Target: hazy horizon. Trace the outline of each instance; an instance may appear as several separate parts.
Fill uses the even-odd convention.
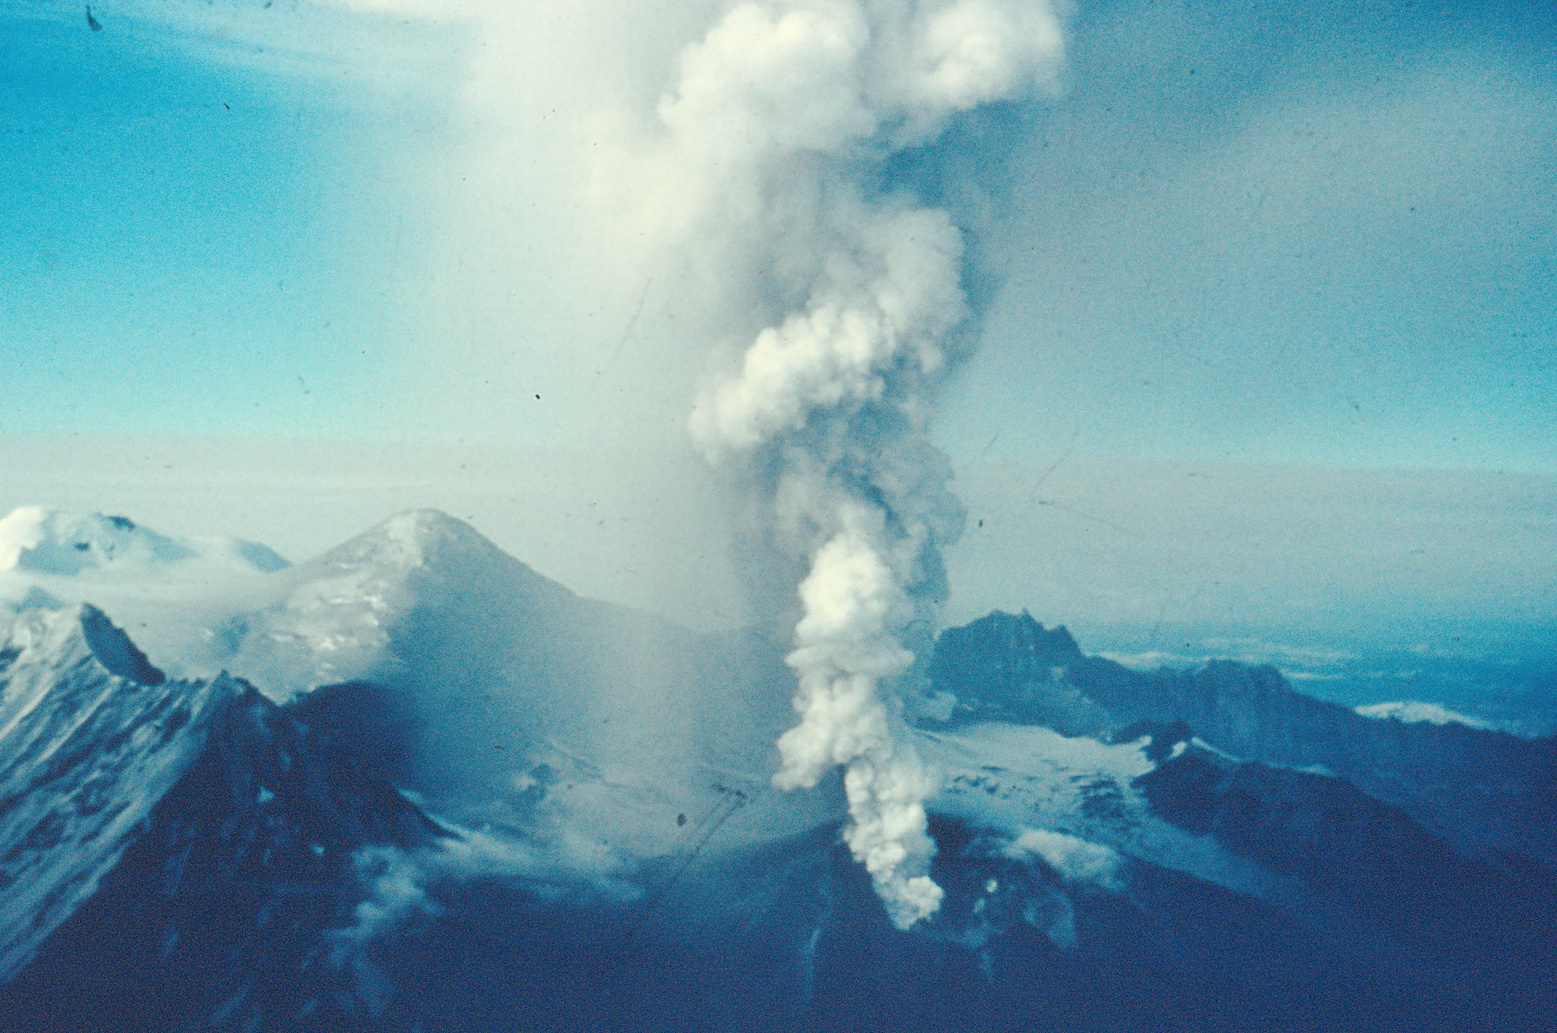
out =
[[[1093,649],[1167,647],[1173,634],[1229,638],[1253,635],[1309,644],[1350,642],[1405,649],[1461,636],[1549,649],[1549,613],[1557,609],[1557,478],[1478,471],[1413,471],[1057,459],[1049,462],[987,461],[964,468],[955,483],[970,512],[963,538],[947,550],[951,588],[944,623],[961,624],[994,609],[1029,610],[1046,624],[1066,624]],[[656,495],[653,476],[614,482],[608,492],[584,470],[571,480],[533,475],[534,457],[514,449],[253,439],[96,438],[20,438],[0,459],[0,511],[28,504],[125,515],[173,536],[226,535],[258,540],[300,563],[404,509],[429,506],[467,521],[515,557],[581,594],[654,612],[701,630],[734,627],[749,619],[718,500]]]

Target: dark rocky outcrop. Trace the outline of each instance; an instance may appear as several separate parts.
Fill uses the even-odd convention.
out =
[[[1344,707],[1296,692],[1276,668],[1218,661],[1190,670],[1133,671],[1105,658],[1085,656],[1065,628],[1045,629],[1030,615],[997,613],[942,633],[929,667],[933,690],[954,693],[958,701],[951,718],[953,724],[995,720],[1045,724],[1067,735],[1109,736],[1137,722],[1186,722],[1200,738],[1233,755],[1274,765],[1322,770],[1343,778],[1376,799],[1398,807],[1464,850],[1483,853],[1512,852],[1547,863],[1557,863],[1557,738],[1523,739],[1500,731],[1366,718]]]

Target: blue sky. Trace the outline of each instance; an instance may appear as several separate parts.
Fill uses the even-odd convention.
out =
[[[982,247],[989,309],[980,353],[949,393],[938,433],[952,455],[1056,456],[1557,471],[1557,291],[1557,34],[1549,5],[1108,4],[1078,4],[1071,21],[1065,93],[958,128],[925,158]],[[508,93],[476,103],[481,27],[303,6],[191,5],[100,4],[94,33],[79,10],[37,1],[0,13],[0,276],[0,348],[9,369],[0,432],[243,434],[385,440],[426,437],[558,442],[598,415],[599,361],[649,295],[642,335],[677,321],[677,303],[636,282],[576,284],[544,251],[568,248],[566,169],[542,160],[559,138],[524,102],[539,90],[582,104],[578,84],[496,80]],[[696,364],[648,358],[631,376],[665,375],[673,411]],[[462,190],[466,169],[509,155],[504,174]],[[559,400],[545,418],[515,402]],[[526,200],[550,215],[517,217]],[[539,13],[522,31],[550,31]],[[531,245],[503,245],[504,228]]]
[[[1550,302],[1557,279],[1557,53],[1550,6],[1102,4],[1078,7],[1068,97],[1036,114],[1030,143],[1012,160],[1008,265],[981,356],[955,393],[947,418],[960,449],[1012,438],[1009,412],[1040,410],[1019,426],[1016,450],[1078,437],[1078,449],[1114,456],[1379,466],[1481,467],[1552,471],[1556,460],[1557,317]]]
[[[6,355],[8,389],[0,406],[0,430],[11,432],[354,434],[372,431],[366,396],[380,361],[402,332],[382,300],[398,262],[414,252],[416,197],[403,191],[375,132],[386,119],[403,138],[416,116],[388,112],[372,86],[269,67],[190,45],[173,27],[120,19],[111,4],[96,8],[104,30],[89,31],[83,12],[72,6],[60,17],[31,16],[62,5],[29,4],[0,14],[0,120],[6,142],[0,155],[0,275],[8,285],[0,310],[0,354]]]
[[[29,0],[0,9],[0,427],[14,502],[121,497],[168,524],[199,497],[242,499],[243,525],[169,528],[250,533],[302,556],[350,530],[305,508],[365,526],[382,505],[465,504],[506,547],[589,592],[655,606],[673,581],[677,612],[707,622],[737,593],[715,554],[717,489],[684,447],[686,414],[724,313],[699,294],[695,269],[630,261],[635,231],[592,193],[599,152],[622,122],[648,122],[684,48],[725,5],[393,0],[94,3],[95,33],[78,5]],[[1165,609],[1213,622],[1270,588],[1252,573],[1270,509],[1307,496],[1308,475],[1229,475],[1170,521],[1132,520],[1197,463],[1486,471],[1548,478],[1513,495],[1482,480],[1433,480],[1392,522],[1327,512],[1325,542],[1366,524],[1366,540],[1344,555],[1319,556],[1303,521],[1283,523],[1281,582],[1294,607],[1318,570],[1337,610],[1377,606],[1379,578],[1420,567],[1396,592],[1401,621],[1438,598],[1490,613],[1503,584],[1510,614],[1528,622],[1552,594],[1520,573],[1553,533],[1550,481],[1557,467],[1557,15],[1549,4],[1107,2],[1074,5],[1060,92],[965,119],[891,173],[954,213],[972,245],[968,284],[981,306],[978,349],[944,396],[934,431],[956,466],[975,521],[953,561],[958,614],[1027,600],[1050,617],[1152,620]],[[1439,506],[1484,497],[1471,556],[1449,548],[1455,522]],[[457,485],[464,446],[511,450],[466,490]],[[140,487],[113,480],[92,438],[121,440]],[[356,457],[372,454],[372,490],[348,505]],[[1218,523],[1238,482],[1267,500]],[[175,471],[178,504],[159,507],[158,470]],[[395,442],[433,447],[394,474]],[[660,582],[634,581],[657,542]],[[345,443],[327,463],[297,441]],[[1369,490],[1349,487],[1343,503],[1367,514]],[[1013,549],[1052,540],[1011,568]]]

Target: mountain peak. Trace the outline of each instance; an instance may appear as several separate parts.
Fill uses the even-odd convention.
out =
[[[128,558],[163,561],[185,559],[195,554],[179,542],[138,525],[127,517],[64,511],[31,505],[19,507],[0,520],[0,570],[22,570],[46,574],[73,574]]]
[[[271,585],[276,593],[266,607],[228,621],[216,630],[229,647],[221,666],[246,677],[278,701],[329,683],[388,677],[385,671],[408,663],[415,667],[427,661],[421,650],[446,650],[455,642],[469,642],[471,634],[495,636],[512,614],[565,609],[577,601],[571,592],[512,557],[465,522],[432,508],[401,512],[315,558],[278,575]],[[420,643],[410,656],[399,655],[397,643]]]
[[[1016,615],[997,610],[962,627],[945,629],[937,645],[936,656],[938,663],[944,654],[948,660],[961,664],[978,657],[998,657],[1000,663],[1021,669],[1002,672],[1008,674],[1035,674],[1046,678],[1050,669],[1083,659],[1083,655],[1071,633],[1062,624],[1048,630],[1025,610]]]
[[[412,575],[420,594],[443,591],[464,592],[477,583],[484,583],[499,572],[532,590],[558,597],[572,597],[572,592],[508,554],[466,522],[437,509],[421,508],[400,512],[367,531],[334,548],[296,571],[301,580],[317,576],[321,567],[330,570],[332,577],[348,571],[353,576],[368,576],[399,584],[406,575]]]
[[[420,567],[451,554],[494,553],[499,551],[497,547],[467,523],[437,509],[419,508],[398,513],[326,553],[324,558],[337,562],[356,564],[364,562],[407,568]]]
[[[384,539],[415,550],[423,556],[440,553],[449,550],[475,550],[485,553],[499,552],[498,547],[468,523],[435,508],[418,508],[399,513],[385,521],[378,530]]]
[[[77,618],[85,641],[92,654],[103,667],[118,677],[147,686],[159,686],[167,679],[164,673],[153,665],[135,643],[100,610],[90,604],[82,603],[77,610]]]
[[[87,661],[93,663],[108,675],[144,686],[161,686],[166,680],[165,674],[149,662],[144,652],[98,608],[87,602],[67,609],[40,609],[27,611],[8,629],[0,649],[0,672],[14,663],[51,668]]]
[[[955,696],[953,719],[1022,720],[1018,715],[1029,714],[1038,695],[1052,704],[1062,704],[1059,710],[1047,707],[1045,722],[1068,734],[1108,723],[1096,706],[1073,692],[1062,692],[1063,701],[1043,686],[1058,686],[1068,670],[1087,661],[1072,635],[1061,625],[1047,630],[1024,609],[1019,615],[997,610],[967,625],[942,630],[930,659],[928,674],[933,689]]]

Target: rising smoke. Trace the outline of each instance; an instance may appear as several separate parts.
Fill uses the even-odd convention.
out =
[[[776,314],[724,376],[705,385],[691,413],[690,430],[703,455],[755,489],[768,538],[805,567],[790,665],[797,674],[799,723],[777,742],[782,764],[774,783],[784,789],[813,787],[833,766],[842,766],[850,819],[845,841],[869,872],[894,924],[905,929],[937,911],[943,893],[928,874],[934,851],[923,806],[936,781],[915,753],[906,732],[902,680],[914,661],[910,636],[930,626],[945,589],[939,550],[960,532],[963,511],[949,492],[946,462],[927,442],[926,428],[938,384],[965,346],[969,307],[962,288],[963,238],[947,212],[880,185],[894,155],[932,142],[956,114],[1052,84],[1062,51],[1059,21],[1043,2],[864,0],[736,6],[682,55],[679,81],[658,107],[675,196],[661,199],[687,245],[744,255],[765,315]]]

